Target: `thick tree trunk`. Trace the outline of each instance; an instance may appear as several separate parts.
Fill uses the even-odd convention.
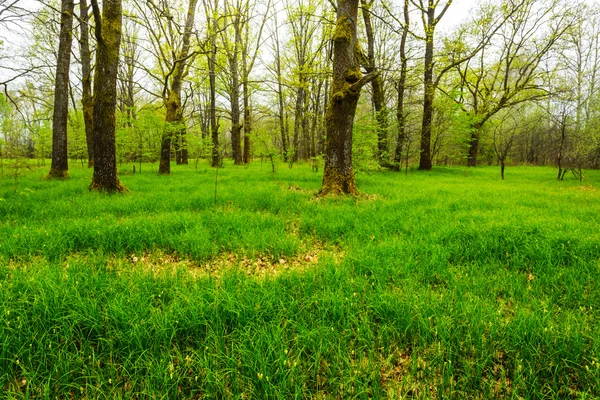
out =
[[[337,19],[333,35],[333,77],[331,97],[326,115],[326,127],[327,131],[325,163],[323,181],[320,195],[324,196],[330,194],[357,194],[358,190],[355,181],[352,163],[352,134],[354,117],[362,86],[372,80],[376,75],[363,76],[360,70],[357,52],[361,49],[356,36],[357,27],[358,0],[338,0]]]
[[[93,126],[93,109],[92,84],[91,51],[89,41],[89,16],[87,0],[80,0],[80,16],[81,20],[80,31],[80,47],[82,70],[82,105],[87,147],[88,155],[88,168],[92,168],[94,164]]]
[[[69,75],[71,51],[74,3],[74,0],[62,0],[61,7],[61,22],[55,84],[53,122],[52,159],[51,168],[48,177],[62,179],[69,177],[68,166],[67,131],[69,92]]]
[[[117,82],[122,20],[122,5],[121,0],[104,0],[101,19],[97,0],[92,0],[96,25],[97,50],[96,55],[96,67],[94,81],[94,112],[93,116],[94,126],[94,173],[89,189],[111,193],[128,191],[117,178],[116,148],[115,141],[116,118]]]
[[[468,167],[473,167],[477,166],[477,160],[479,148],[480,139],[479,134],[480,136],[481,124],[476,123],[472,127],[470,137],[468,157],[467,163]]]

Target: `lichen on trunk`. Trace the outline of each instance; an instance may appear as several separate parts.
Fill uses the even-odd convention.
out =
[[[326,144],[324,174],[320,195],[359,194],[355,181],[352,162],[352,138],[354,118],[362,87],[377,76],[376,71],[363,76],[359,66],[359,59],[361,51],[356,35],[356,27],[358,7],[358,0],[339,0],[337,10],[337,20],[333,35],[333,76],[330,99],[325,118],[326,132]]]

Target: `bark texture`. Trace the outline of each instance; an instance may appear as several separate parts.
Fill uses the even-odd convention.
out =
[[[94,173],[89,189],[92,190],[111,193],[128,191],[118,179],[117,170],[115,136],[116,121],[117,83],[122,23],[122,5],[121,0],[104,0],[101,17],[97,0],[92,0],[92,4],[96,23],[95,35],[97,40],[96,65],[94,80],[94,111],[93,115],[94,131]]]
[[[431,149],[431,138],[433,114],[433,108],[435,89],[433,80],[434,32],[435,26],[432,25],[435,18],[435,7],[430,6],[427,10],[427,18],[430,28],[426,33],[425,63],[423,113],[420,152],[419,170],[432,170]]]
[[[88,4],[87,0],[80,0],[80,17],[81,21],[80,32],[80,47],[82,70],[82,105],[88,155],[88,168],[92,168],[94,164],[93,126],[93,110],[92,79],[91,54],[89,39],[89,19]]]
[[[62,0],[61,5],[61,22],[55,84],[53,119],[52,160],[51,167],[48,178],[54,178],[63,179],[69,177],[68,167],[67,129],[68,117],[69,89],[69,75],[71,52],[74,4],[74,0]]]
[[[358,194],[352,163],[352,138],[354,117],[362,86],[371,81],[377,75],[369,74],[364,77],[359,68],[360,45],[357,40],[356,33],[358,6],[358,0],[338,0],[336,27],[333,33],[333,77],[330,100],[326,114],[326,145],[324,175],[320,195],[339,194]]]
[[[379,163],[382,167],[389,167],[388,132],[388,111],[385,102],[384,86],[380,75],[371,81],[372,101],[377,123],[377,133],[378,143],[377,156]],[[371,8],[373,4],[373,0],[362,0],[362,12],[367,39],[368,49],[367,57],[364,67],[367,73],[372,73],[377,72],[375,52],[375,34],[371,20]]]
[[[186,139],[186,129],[183,117],[182,102],[181,95],[183,78],[187,75],[189,64],[192,58],[190,54],[190,48],[191,38],[193,31],[197,0],[189,0],[187,15],[182,40],[182,45],[173,62],[172,68],[170,72],[170,87],[168,76],[163,99],[166,109],[166,128],[162,139],[160,156],[159,174],[170,174],[171,144],[174,143],[176,150],[176,164],[188,164],[188,153]]]

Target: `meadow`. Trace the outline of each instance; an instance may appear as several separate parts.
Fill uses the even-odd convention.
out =
[[[156,165],[144,165],[142,174],[120,176],[130,193],[112,196],[90,193],[91,171],[73,164],[68,181],[43,181],[47,168],[29,170],[16,185],[8,173],[0,177],[0,398],[171,399],[271,398],[292,399],[408,398],[505,399],[600,398],[600,171],[586,171],[583,183],[569,175],[560,183],[553,168],[534,167],[508,168],[506,181],[500,181],[498,167],[436,168],[430,173],[357,173],[361,197],[315,198],[322,179],[306,165],[279,166],[273,175],[270,166],[256,161],[246,168],[229,165],[219,171],[215,198],[215,171],[205,164],[173,167],[172,176],[156,176]]]

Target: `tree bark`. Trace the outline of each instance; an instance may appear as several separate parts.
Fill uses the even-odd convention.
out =
[[[326,116],[326,128],[327,132],[326,143],[325,165],[322,186],[320,196],[332,194],[358,194],[352,163],[352,135],[354,118],[362,86],[377,76],[375,74],[363,76],[360,70],[359,59],[360,46],[357,40],[356,31],[358,7],[358,0],[338,0],[336,25],[333,34],[333,77],[331,95]]]
[[[244,72],[245,79],[243,83],[243,89],[244,117],[244,122],[243,126],[244,134],[243,161],[244,165],[250,163],[251,153],[251,135],[252,127],[251,114],[249,94],[247,76]]]
[[[211,33],[210,42],[210,51],[208,55],[209,79],[210,93],[209,116],[210,129],[212,142],[212,149],[211,166],[217,168],[220,166],[219,137],[219,128],[216,115],[216,70],[217,42],[218,18],[216,15],[210,21],[209,19]],[[218,4],[218,0],[215,0],[215,11]]]
[[[97,40],[96,63],[94,82],[94,112],[93,116],[94,128],[94,172],[92,181],[89,187],[90,190],[113,193],[128,191],[118,179],[117,172],[115,135],[116,123],[117,82],[122,20],[122,5],[121,0],[103,0],[102,18],[97,0],[92,0],[92,3],[96,25],[95,35]]]
[[[239,97],[240,86],[239,77],[239,68],[238,64],[241,46],[241,27],[240,14],[235,15],[233,25],[235,30],[233,51],[229,54],[229,60],[231,77],[230,88],[231,116],[231,121],[232,125],[231,129],[232,153],[235,165],[243,165],[243,156],[241,142],[241,132],[243,127],[240,121],[241,114],[240,110]]]
[[[64,179],[69,177],[68,166],[67,129],[69,102],[69,75],[71,52],[74,4],[74,0],[62,0],[61,7],[61,22],[55,84],[53,122],[52,157],[51,169],[48,176],[50,178]]]
[[[384,167],[389,167],[388,132],[388,112],[386,107],[383,83],[379,75],[371,81],[372,97],[373,106],[375,113],[377,124],[377,135],[378,141],[377,158],[380,165]],[[362,12],[367,39],[368,48],[367,59],[364,68],[367,73],[375,73],[377,70],[375,56],[375,34],[372,25],[370,15],[370,9],[374,1],[361,0],[362,4]]]
[[[467,163],[468,167],[473,167],[477,166],[477,160],[479,148],[480,138],[480,134],[481,124],[477,123],[472,126],[470,137],[468,158]]]
[[[404,109],[404,98],[406,86],[407,68],[407,64],[406,43],[410,27],[409,10],[408,0],[404,0],[404,24],[401,37],[400,48],[401,65],[397,88],[398,93],[397,102],[396,116],[398,127],[398,131],[394,163],[397,167],[398,171],[402,169],[402,160],[404,143],[406,139],[406,117]]]
[[[167,126],[162,138],[161,149],[161,156],[159,170],[159,174],[170,174],[171,143],[175,143],[177,164],[188,164],[188,155],[186,139],[186,129],[183,115],[181,94],[183,78],[187,75],[187,68],[191,59],[190,54],[190,45],[196,10],[197,0],[189,0],[187,15],[180,49],[173,62],[170,79],[170,87],[165,91],[163,100],[166,107],[166,114],[165,121]]]
[[[93,110],[92,79],[91,54],[89,39],[89,17],[87,0],[80,0],[80,17],[81,21],[80,30],[80,47],[82,70],[82,105],[88,155],[88,168],[92,168],[94,164],[93,126]]]
[[[432,26],[435,16],[435,7],[430,6],[427,10],[428,25],[429,29],[426,33],[425,65],[424,80],[424,89],[423,112],[421,139],[419,170],[432,170],[431,149],[431,137],[433,114],[433,108],[435,89],[433,79],[434,32],[435,26]]]

